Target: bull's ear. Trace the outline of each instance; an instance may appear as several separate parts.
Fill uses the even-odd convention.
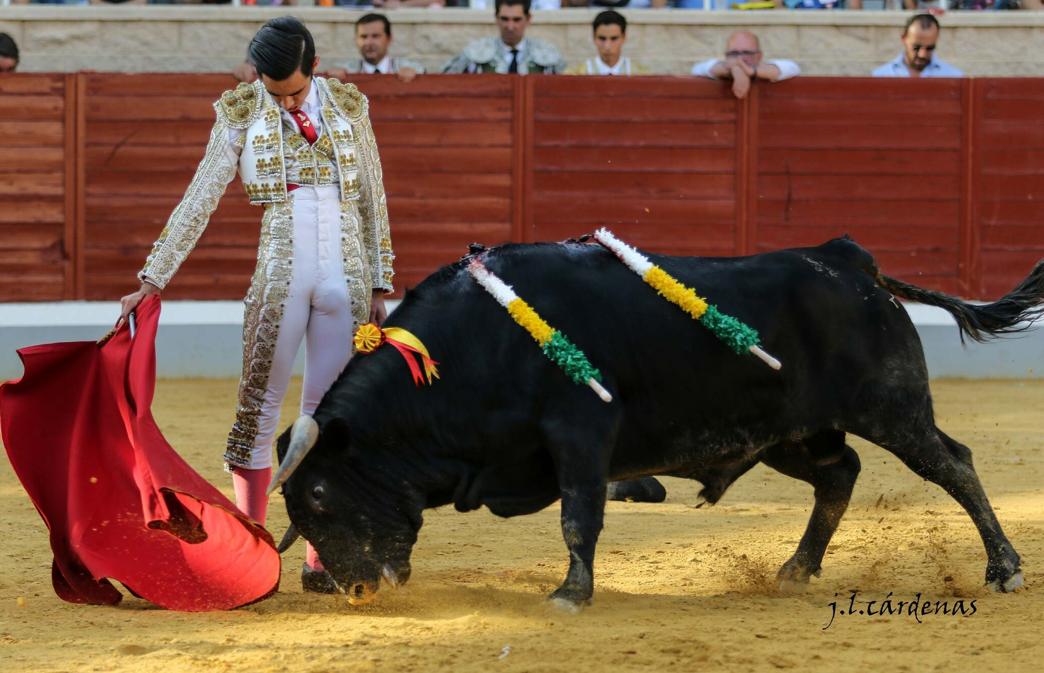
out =
[[[350,436],[350,432],[348,426],[342,418],[335,417],[328,420],[320,426],[320,435],[323,439],[323,443],[332,447],[343,448],[349,446]]]
[[[282,464],[289,446],[292,428],[288,427],[278,438],[276,444],[276,449],[278,461],[278,464]]]

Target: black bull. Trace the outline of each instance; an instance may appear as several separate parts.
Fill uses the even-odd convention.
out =
[[[979,531],[987,553],[986,582],[999,591],[1021,586],[1020,559],[1000,526],[973,467],[970,450],[936,428],[922,346],[898,297],[942,307],[955,316],[962,334],[978,340],[1023,329],[1043,312],[1044,262],[1011,294],[992,304],[978,307],[880,275],[870,254],[846,238],[812,248],[787,250],[741,258],[685,258],[651,255],[651,261],[759,332],[765,349],[784,363],[776,372],[749,354],[736,355],[693,319],[663,299],[604,248],[577,243],[504,246],[485,253],[484,262],[550,323],[578,345],[601,372],[614,400],[606,405],[589,388],[572,383],[464,268],[468,258],[438,271],[408,294],[386,323],[413,331],[440,363],[441,381],[415,388],[400,355],[389,346],[353,359],[313,414],[320,433],[282,488],[290,521],[316,548],[327,569],[352,602],[364,602],[376,592],[382,575],[394,585],[406,580],[424,509],[453,503],[460,512],[485,506],[502,517],[533,513],[561,499],[561,527],[569,555],[568,575],[551,597],[577,605],[592,598],[594,549],[602,527],[607,481],[657,474],[693,478],[703,483],[701,498],[714,504],[732,482],[759,462],[814,486],[815,507],[796,552],[779,570],[780,580],[802,582],[819,572],[824,552],[848,504],[861,462],[844,437],[851,432],[893,453],[917,474],[941,486],[966,509]],[[291,439],[289,429],[278,442],[283,464]]]

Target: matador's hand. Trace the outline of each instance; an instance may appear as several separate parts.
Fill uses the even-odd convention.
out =
[[[147,282],[143,282],[140,289],[121,298],[121,315],[118,324],[124,322],[146,296],[160,293],[159,288]]]
[[[379,326],[383,324],[387,317],[387,309],[385,305],[384,294],[384,290],[375,289],[372,294],[371,305],[369,320]]]

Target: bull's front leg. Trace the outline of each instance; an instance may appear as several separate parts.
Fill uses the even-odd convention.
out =
[[[550,595],[550,599],[563,607],[574,609],[590,602],[593,592],[593,562],[597,540],[603,525],[604,511],[606,499],[606,478],[603,472],[591,469],[591,465],[587,464],[568,471],[586,473],[582,475],[573,474],[568,477],[560,476],[560,482],[562,498],[561,521],[564,540],[569,551],[569,568],[564,583]]]

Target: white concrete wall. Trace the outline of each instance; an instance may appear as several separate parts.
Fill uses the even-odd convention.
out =
[[[234,301],[197,302],[189,301],[169,301],[164,303],[157,341],[157,370],[160,377],[192,377],[215,378],[238,377],[241,365],[242,303]],[[1020,336],[999,339],[989,344],[968,343],[962,346],[956,326],[951,316],[941,309],[908,303],[907,308],[916,326],[924,347],[931,377],[1002,378],[1044,378],[1044,325]],[[23,371],[15,349],[34,344],[97,339],[110,329],[119,313],[118,302],[57,302],[53,303],[0,304],[0,382],[20,377]],[[303,358],[298,356],[296,373],[302,373]],[[394,301],[389,303],[390,312],[399,304]]]
[[[328,65],[355,54],[352,24],[363,12],[330,8],[271,8],[212,6],[70,6],[0,6],[0,31],[10,32],[22,48],[24,71],[126,71],[227,72],[243,58],[248,41],[264,20],[290,12],[304,20],[312,28],[322,60]],[[893,58],[899,52],[899,32],[907,14],[894,11],[800,11],[708,12],[692,10],[624,10],[630,22],[628,52],[659,74],[686,74],[693,62],[720,54],[727,33],[740,26],[760,34],[766,56],[796,59],[808,75],[867,75],[873,67]],[[944,27],[939,55],[973,76],[1044,76],[1044,12],[951,12],[940,18]],[[393,22],[394,53],[412,56],[436,70],[473,38],[493,33],[492,11],[459,9],[430,10],[402,9],[386,12]],[[554,42],[572,63],[591,55],[590,26],[595,10],[573,9],[535,13],[531,34]]]

